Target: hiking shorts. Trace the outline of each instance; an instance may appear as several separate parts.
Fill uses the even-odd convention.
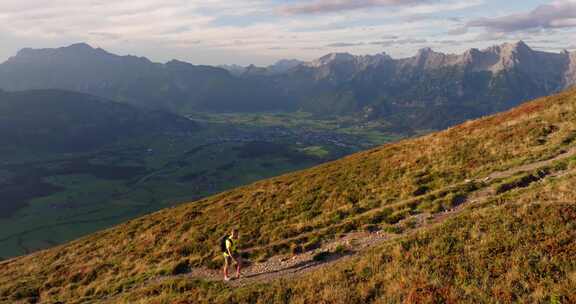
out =
[[[240,255],[237,253],[233,253],[233,256],[231,256],[226,253],[223,254],[223,255],[225,259],[225,263],[228,265],[231,265],[234,261],[234,259],[240,263]]]

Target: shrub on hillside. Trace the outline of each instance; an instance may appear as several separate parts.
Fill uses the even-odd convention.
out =
[[[183,259],[185,260],[182,260],[177,263],[172,267],[171,272],[172,275],[177,275],[187,273],[190,271],[190,263],[188,259]]]

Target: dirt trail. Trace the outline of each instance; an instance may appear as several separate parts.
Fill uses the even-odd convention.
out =
[[[517,173],[525,171],[531,171],[552,164],[553,162],[569,158],[576,155],[576,147],[572,147],[556,156],[550,159],[542,161],[532,163],[516,167],[503,171],[495,172],[489,175],[483,180],[492,180],[502,178],[506,178],[511,176]]]
[[[242,286],[257,283],[269,282],[279,278],[291,278],[356,256],[384,242],[407,236],[442,223],[449,218],[461,213],[468,206],[484,202],[496,193],[495,185],[488,182],[498,179],[510,177],[518,173],[530,171],[547,166],[553,163],[576,155],[576,147],[575,147],[551,159],[532,163],[516,167],[505,171],[495,172],[480,180],[472,180],[468,182],[480,182],[488,185],[471,193],[464,202],[451,210],[435,214],[424,213],[415,215],[401,221],[396,225],[402,225],[407,221],[414,221],[416,225],[400,234],[390,234],[382,231],[370,232],[355,232],[349,233],[340,238],[323,243],[320,248],[297,255],[281,255],[275,256],[262,263],[255,263],[243,269],[241,279],[227,282],[231,286]],[[181,275],[161,277],[152,281],[160,282],[176,278],[195,278],[213,281],[222,281],[222,272],[203,268],[195,268],[189,273]],[[566,172],[561,171],[550,175],[544,178],[564,175]],[[231,276],[235,273],[230,271]],[[138,288],[143,286],[134,286]]]

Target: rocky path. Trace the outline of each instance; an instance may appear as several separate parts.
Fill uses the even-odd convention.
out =
[[[271,258],[265,262],[253,264],[245,268],[242,272],[242,277],[238,280],[234,279],[228,282],[231,286],[241,286],[256,283],[267,282],[279,278],[288,278],[323,267],[336,262],[355,256],[360,252],[372,247],[384,241],[399,237],[400,235],[387,234],[379,231],[371,233],[367,232],[356,232],[347,234],[341,238],[323,244],[320,248],[296,255],[279,255]],[[189,273],[179,277],[201,278],[211,280],[222,280],[222,272],[200,268],[196,268]],[[232,278],[235,270],[231,269],[230,274]]]

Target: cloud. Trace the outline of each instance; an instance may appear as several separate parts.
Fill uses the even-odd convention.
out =
[[[290,15],[309,14],[317,14],[338,12],[361,9],[373,7],[394,6],[405,6],[430,2],[430,0],[314,0],[310,2],[294,4],[284,6],[280,11],[284,14]]]
[[[504,33],[530,30],[541,29],[550,29],[576,27],[576,0],[558,0],[549,4],[541,5],[532,10],[532,11],[491,18],[483,18],[475,19],[467,23],[465,28],[471,28],[476,27],[483,28],[489,31]],[[463,29],[453,31],[455,34],[465,32]]]
[[[426,46],[438,46],[438,50],[459,52],[468,47],[480,47],[486,40],[475,40],[479,34],[492,39],[524,39],[541,36],[556,41],[576,41],[567,31],[556,31],[552,34],[538,30],[509,33],[468,29],[465,24],[473,16],[494,16],[493,12],[505,8],[494,0],[252,0],[233,1],[227,0],[23,0],[0,0],[0,40],[3,44],[0,50],[0,61],[15,53],[22,47],[42,48],[67,45],[77,42],[86,42],[114,53],[144,55],[155,61],[166,61],[174,58],[195,63],[210,64],[232,63],[243,64],[257,63],[265,65],[284,57],[308,60],[324,55],[328,48],[348,48],[352,52],[375,53],[389,47],[391,56],[405,56],[414,54],[414,49]],[[569,27],[574,18],[553,18],[550,26]],[[456,27],[465,29],[458,35],[450,36],[445,33]],[[550,3],[553,8],[561,5],[568,11],[566,4],[575,0]],[[533,8],[526,3],[515,7]],[[439,43],[447,38],[454,42]],[[542,44],[555,45],[551,42]]]
[[[377,45],[381,46],[386,47],[397,45],[402,45],[421,44],[426,43],[429,41],[426,39],[405,38],[405,39],[386,40],[382,41],[375,41],[368,43],[372,45]]]
[[[348,47],[361,46],[365,44],[366,43],[361,42],[357,43],[353,43],[339,42],[340,43],[335,43],[327,44],[326,47]]]
[[[115,40],[120,39],[123,37],[120,35],[115,33],[101,32],[89,32],[88,35],[104,39],[109,40]]]
[[[468,33],[468,27],[466,26],[459,26],[459,27],[452,29],[446,32],[446,34],[451,35],[462,35]]]
[[[387,40],[396,39],[401,38],[397,35],[389,34],[388,35],[384,35],[383,34],[382,39]]]

